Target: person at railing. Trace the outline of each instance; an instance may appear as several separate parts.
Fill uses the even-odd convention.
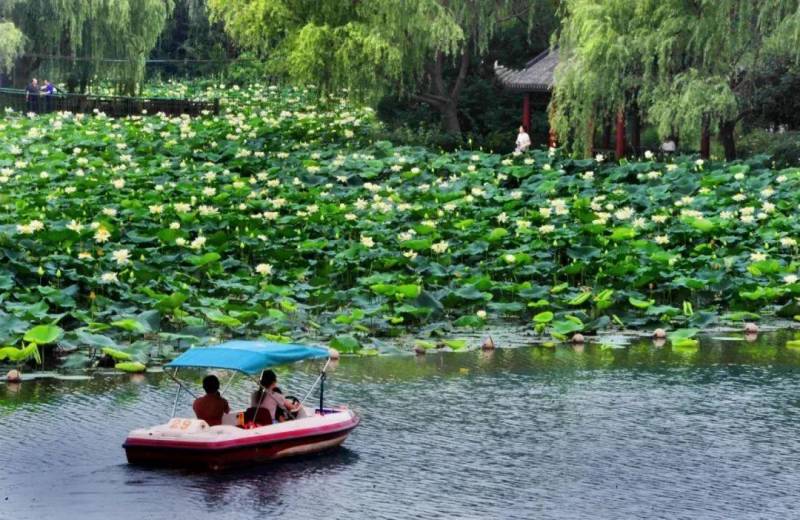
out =
[[[56,91],[55,86],[48,80],[44,80],[44,84],[41,89],[41,92],[44,93],[45,99],[45,111],[49,113],[52,109],[53,94],[54,95]]]
[[[39,98],[40,91],[38,82],[36,78],[33,78],[30,83],[26,86],[25,93],[25,99],[27,107],[28,112],[37,112],[38,96]]]

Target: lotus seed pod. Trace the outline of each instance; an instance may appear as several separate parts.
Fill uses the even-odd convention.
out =
[[[21,380],[21,373],[17,370],[15,369],[11,369],[7,374],[7,381],[10,382],[20,382]]]
[[[572,343],[582,344],[585,340],[584,335],[580,333],[577,333],[572,336]]]
[[[333,348],[328,348],[329,354],[329,358],[332,360],[338,360],[340,359],[340,355],[339,351]]]
[[[494,342],[492,337],[488,335],[483,341],[480,347],[484,350],[492,350],[496,348],[495,342]]]
[[[666,332],[665,330],[661,328],[657,328],[653,333],[653,337],[655,338],[659,338],[661,339],[666,338]]]
[[[757,324],[750,322],[746,323],[745,324],[744,329],[746,333],[751,334],[756,334],[759,332],[759,328]]]
[[[424,355],[428,352],[427,351],[424,347],[419,346],[415,346],[413,350],[416,355]]]

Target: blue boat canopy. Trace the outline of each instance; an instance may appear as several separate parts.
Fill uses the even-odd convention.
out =
[[[191,348],[166,365],[167,368],[181,368],[186,367],[227,369],[252,374],[256,374],[269,367],[296,362],[304,359],[325,358],[329,355],[328,350],[324,348],[293,344],[287,344],[263,341],[232,340],[213,346]]]

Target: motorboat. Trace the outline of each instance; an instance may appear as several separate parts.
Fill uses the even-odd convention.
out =
[[[212,346],[191,348],[164,366],[165,371],[178,385],[172,411],[172,417],[167,423],[131,431],[123,444],[129,464],[216,469],[255,464],[287,457],[312,454],[340,446],[359,423],[359,416],[345,406],[324,406],[324,384],[330,360],[328,348],[260,341],[235,340]],[[246,416],[254,409],[232,411],[222,416],[222,424],[210,426],[206,421],[192,417],[174,417],[179,398],[183,391],[197,398],[188,385],[178,378],[179,369],[200,368],[234,371],[230,381],[225,385],[223,392],[238,373],[259,381],[255,377],[266,369],[280,365],[321,358],[328,358],[317,379],[301,401],[295,418],[281,422],[269,419],[270,424],[258,424]],[[313,405],[306,405],[306,401],[318,385],[319,401]]]

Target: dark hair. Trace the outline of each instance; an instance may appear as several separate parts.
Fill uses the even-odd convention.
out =
[[[266,370],[262,372],[260,380],[260,385],[256,393],[256,400],[259,404],[263,401],[266,390],[273,384],[276,382],[277,378],[275,373],[271,370]]]
[[[209,375],[204,378],[202,383],[203,387],[207,394],[210,394],[218,391],[220,386],[218,378],[214,375]]]
[[[262,372],[260,383],[264,388],[270,388],[268,387],[277,381],[276,374],[271,370],[266,370]]]

